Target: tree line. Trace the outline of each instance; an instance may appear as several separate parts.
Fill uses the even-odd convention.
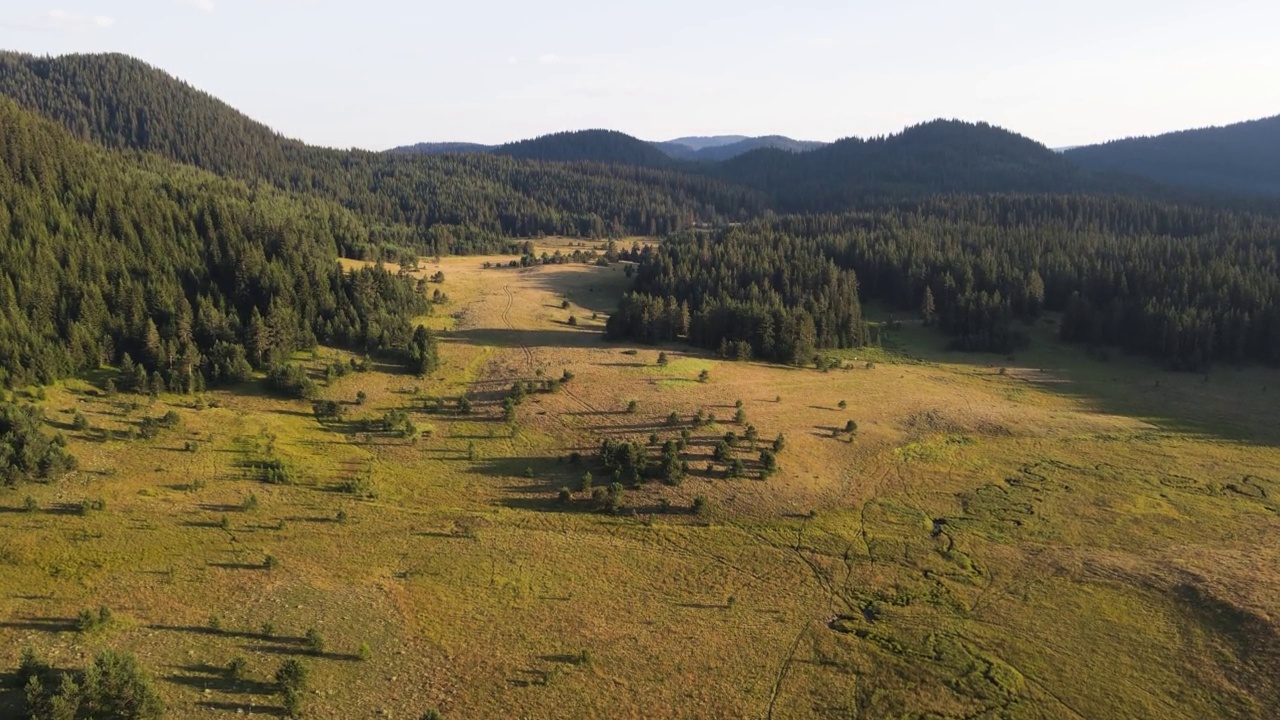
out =
[[[1098,346],[1114,346],[1151,357],[1175,369],[1201,369],[1216,361],[1280,363],[1280,221],[1268,215],[1113,196],[992,196],[956,195],[858,213],[792,216],[764,219],[711,233],[688,232],[640,255],[633,288],[609,322],[609,335],[655,341],[683,338],[705,348],[746,343],[755,357],[794,362],[807,361],[813,348],[854,346],[874,340],[861,316],[860,302],[874,302],[919,315],[953,337],[956,349],[1010,352],[1029,342],[1024,326],[1049,312],[1060,313],[1059,333],[1064,340]]]

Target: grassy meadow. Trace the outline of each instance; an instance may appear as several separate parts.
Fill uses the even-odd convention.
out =
[[[443,272],[448,301],[422,322],[442,333],[442,371],[423,380],[379,363],[325,383],[324,366],[354,357],[328,348],[296,357],[321,380],[321,397],[343,403],[344,420],[319,422],[308,402],[274,398],[253,385],[190,396],[104,395],[105,375],[46,388],[39,403],[79,460],[79,470],[55,483],[0,490],[0,667],[8,672],[28,645],[60,667],[82,666],[103,646],[132,651],[150,670],[174,718],[280,714],[270,678],[285,657],[302,657],[312,671],[307,718],[417,718],[432,707],[448,718],[1271,718],[1280,716],[1280,373],[1224,366],[1206,376],[1165,373],[1146,363],[1058,344],[1049,323],[1032,329],[1034,348],[1012,357],[947,353],[944,338],[908,319],[881,348],[832,352],[842,367],[824,371],[725,361],[687,348],[603,343],[599,331],[627,282],[622,266],[482,267],[511,259],[464,257],[423,263],[418,276]],[[619,514],[597,513],[579,484],[586,471],[609,483],[591,457],[604,438],[666,441],[688,428],[690,474],[680,486],[628,484]],[[707,466],[717,438],[746,430],[735,418],[739,404],[764,446],[784,434],[779,473],[762,480],[753,469],[758,452],[738,446],[748,474],[734,480]],[[573,375],[559,392],[533,394],[507,422],[501,402],[514,382],[556,379]],[[360,427],[390,410],[406,410],[420,433],[411,439]],[[134,437],[140,421],[174,411],[181,421],[150,440]],[[106,605],[113,619],[100,629],[76,630],[77,613]],[[293,484],[265,484],[258,469],[267,460],[289,468]],[[238,655],[249,661],[245,679],[229,680],[220,669]],[[14,713],[21,693],[0,694],[0,717]],[[472,398],[470,414],[455,409],[462,395]],[[715,421],[691,428],[696,413]]]

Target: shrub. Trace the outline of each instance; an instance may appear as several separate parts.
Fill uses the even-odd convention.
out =
[[[252,511],[257,509],[259,505],[259,501],[256,495],[251,493],[242,500],[241,507],[243,511]]]
[[[78,431],[82,431],[88,429],[89,425],[89,422],[86,416],[82,413],[76,412],[73,419],[72,428]]]
[[[235,681],[242,680],[247,675],[248,661],[244,656],[238,655],[229,662],[225,670],[225,674],[228,679]]]
[[[785,436],[781,433],[775,438],[772,446],[774,453],[780,453],[785,447],[786,443]]]
[[[584,473],[581,479],[581,490],[584,492],[592,492],[593,478],[592,474],[589,471]]]
[[[837,404],[838,408],[843,409],[847,408],[847,404],[848,405],[847,401],[842,399]]]
[[[294,658],[288,658],[275,673],[275,680],[278,690],[281,694],[285,713],[287,717],[294,718],[300,717],[302,713],[302,702],[308,679],[308,672],[306,666],[300,661]]]
[[[572,493],[569,487],[565,486],[562,486],[559,491],[558,496],[558,501],[562,504],[569,504],[572,500]]]
[[[422,716],[420,720],[443,720],[443,715],[436,708],[430,708]]]
[[[266,554],[262,563],[262,567],[268,571],[276,569],[279,564],[275,556],[271,554]]]
[[[366,392],[362,390],[357,392],[355,399],[355,404],[362,406],[367,402],[368,397]]]
[[[638,402],[635,400],[630,400],[626,407],[626,412],[629,414],[633,414],[637,412],[638,408]]]
[[[36,512],[39,508],[39,503],[33,496],[25,496],[23,503],[23,509],[25,512],[32,513]]]
[[[311,627],[306,631],[305,638],[305,646],[308,651],[315,655],[320,655],[324,653],[325,647],[325,643],[323,637],[315,627]]]
[[[273,623],[269,621],[264,621],[260,627],[260,631],[263,636],[269,638],[274,636],[274,627]]]
[[[739,408],[735,415],[735,422],[738,424],[745,424],[747,419],[747,415],[743,409]]]
[[[657,365],[660,367],[665,367],[669,364],[669,360],[665,352],[660,352],[657,359]]]
[[[694,498],[691,507],[693,513],[700,516],[705,515],[709,512],[709,502],[705,496],[699,495]]]
[[[857,423],[853,420],[848,420],[843,430],[848,433],[854,433],[857,431],[858,427]]]
[[[697,380],[701,383],[705,383],[709,381],[710,375],[708,369],[703,369],[700,373]]]
[[[366,661],[370,660],[372,656],[372,652],[371,648],[367,642],[362,642],[357,651],[357,658],[362,661]]]
[[[575,315],[570,315],[567,322],[568,325],[577,327],[578,323],[578,320]]]

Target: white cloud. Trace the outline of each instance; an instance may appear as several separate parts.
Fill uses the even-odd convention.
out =
[[[816,37],[811,39],[807,42],[808,47],[817,49],[820,48],[828,48],[834,46],[834,39],[830,37]]]
[[[108,29],[115,24],[114,18],[103,15],[93,15],[59,9],[55,9],[50,11],[39,25],[48,29],[72,33],[80,33]]]
[[[519,59],[516,56],[512,55],[508,57],[507,61],[509,65],[515,65],[519,63]]]
[[[553,53],[548,53],[539,56],[538,61],[540,64],[547,65],[557,65],[565,63],[565,59],[557,54]]]
[[[178,0],[180,4],[208,13],[212,13],[215,8],[214,0]]]

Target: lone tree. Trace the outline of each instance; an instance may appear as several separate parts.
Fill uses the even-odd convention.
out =
[[[657,365],[660,367],[666,367],[669,362],[668,358],[665,352],[660,352],[657,359]]]
[[[780,453],[785,447],[786,443],[785,436],[780,432],[773,442],[772,447],[774,453]]]
[[[848,420],[845,425],[844,431],[851,434],[856,432],[858,428],[857,423],[853,420]]]
[[[704,383],[708,382],[710,377],[708,369],[704,369],[699,373],[698,380],[699,382]]]
[[[307,668],[302,662],[295,658],[288,658],[275,673],[275,679],[277,690],[281,695],[286,716],[292,718],[302,717],[302,702],[308,680],[308,673]]]

